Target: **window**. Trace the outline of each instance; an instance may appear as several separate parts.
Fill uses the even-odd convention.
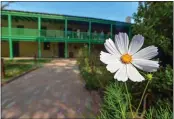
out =
[[[50,50],[50,42],[44,42],[44,50]]]

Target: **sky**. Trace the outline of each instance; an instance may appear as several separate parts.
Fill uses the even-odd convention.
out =
[[[114,1],[116,2],[15,2],[10,4],[6,9],[17,10],[29,11],[34,12],[38,12],[53,13],[69,15],[81,16],[99,18],[112,20],[119,21],[125,21],[125,19],[127,16],[131,16],[137,11],[138,3],[139,2],[118,2]],[[132,23],[134,22],[132,19]]]

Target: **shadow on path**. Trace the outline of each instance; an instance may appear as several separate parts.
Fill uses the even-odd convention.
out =
[[[50,118],[92,118],[94,114],[92,110],[93,103],[92,98],[90,94],[84,87],[84,83],[80,79],[78,67],[75,60],[66,60],[63,59],[59,60],[53,60],[51,63],[45,64],[45,66],[30,73],[25,75],[14,81],[2,87],[2,114],[2,118],[43,118],[41,119]]]

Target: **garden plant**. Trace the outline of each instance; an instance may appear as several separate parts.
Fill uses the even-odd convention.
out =
[[[105,45],[106,51],[102,52],[92,50],[89,57],[88,47],[86,44],[84,48],[79,50],[79,56],[78,60],[80,71],[86,83],[86,88],[90,90],[96,90],[102,92],[101,97],[103,101],[101,105],[100,113],[96,118],[103,119],[132,118],[153,119],[172,119],[173,111],[172,113],[173,107],[173,66],[173,49],[172,20],[172,2],[139,2],[138,11],[132,16],[135,22],[132,26],[132,36],[128,38],[124,33],[120,33],[116,35],[115,39],[110,39],[106,40]],[[130,67],[121,66],[126,70],[118,70],[120,65],[117,59],[119,59],[121,63],[130,66]],[[130,46],[128,43],[135,42],[134,50],[129,50]],[[143,58],[143,61],[141,62],[133,57],[134,54],[138,58]],[[129,55],[130,51],[135,52]],[[135,53],[140,50],[138,55]],[[154,61],[149,60],[153,57]],[[127,55],[125,49],[129,52]],[[126,68],[128,67],[129,73],[128,73]],[[126,39],[126,42],[121,42]],[[116,50],[117,56],[115,53],[115,49]],[[121,43],[118,46],[117,43]],[[111,63],[113,65],[108,65]],[[142,47],[142,50],[139,48]],[[142,35],[135,35],[140,34]],[[122,73],[119,75],[117,74]]]
[[[152,80],[154,76],[150,73],[145,74],[148,81],[145,87],[139,103],[137,108],[134,109],[136,110],[133,110],[126,82],[129,79],[134,82],[141,82],[145,80],[145,78],[140,74],[136,68],[137,68],[143,71],[150,72],[156,72],[159,67],[159,62],[150,60],[150,59],[156,57],[154,56],[158,55],[158,51],[157,47],[153,46],[149,46],[140,50],[140,49],[143,45],[144,41],[144,37],[141,35],[135,35],[132,39],[129,46],[129,39],[126,33],[119,33],[119,34],[115,36],[115,45],[114,43],[111,39],[107,39],[104,45],[106,49],[109,53],[108,53],[101,51],[100,55],[100,59],[103,63],[107,64],[106,69],[112,73],[115,73],[114,78],[118,80],[119,81],[125,82],[125,89],[127,94],[125,96],[126,102],[128,102],[131,116],[127,114],[129,113],[127,112],[123,112],[123,108],[119,103],[120,109],[120,111],[122,118],[143,118],[146,111],[147,110],[143,110],[140,114],[139,110],[140,106],[142,103],[146,91],[149,84]]]

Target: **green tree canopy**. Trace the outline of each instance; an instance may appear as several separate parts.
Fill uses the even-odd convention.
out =
[[[167,63],[172,64],[173,60],[172,58],[173,52],[173,2],[139,2],[138,9],[137,13],[134,13],[133,16],[135,23],[133,26],[132,31],[133,29],[133,34],[142,34],[145,38],[145,44],[148,45],[154,45],[160,48],[160,54],[161,52],[165,53],[161,55],[160,58],[161,61],[166,64]]]

